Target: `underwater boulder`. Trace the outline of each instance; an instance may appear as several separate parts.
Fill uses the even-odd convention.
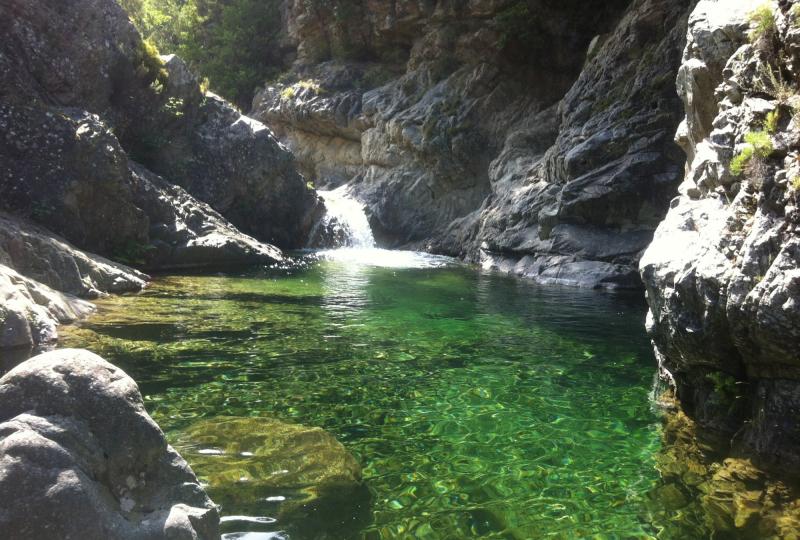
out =
[[[187,457],[224,511],[227,503],[246,510],[250,517],[223,517],[225,533],[230,528],[252,527],[253,523],[267,524],[270,530],[283,530],[309,539],[358,530],[369,516],[369,492],[361,477],[361,469],[355,458],[334,436],[320,428],[287,423],[267,417],[217,417],[199,421],[182,431],[175,446]]]

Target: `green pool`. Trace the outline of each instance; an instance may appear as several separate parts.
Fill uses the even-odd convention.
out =
[[[368,257],[341,251],[331,261],[302,256],[291,266],[222,275],[159,277],[143,294],[101,300],[99,314],[78,328],[67,330],[63,345],[89,348],[124,368],[140,385],[148,409],[179,449],[192,446],[193,425],[212,432],[215,417],[267,417],[289,423],[321,427],[339,440],[360,464],[366,489],[314,509],[311,517],[282,518],[281,506],[294,496],[291,489],[256,484],[259,467],[248,467],[246,451],[235,464],[251,475],[209,476],[210,455],[190,462],[222,510],[227,538],[432,538],[651,538],[660,532],[665,514],[650,496],[658,481],[653,458],[659,447],[659,424],[649,400],[655,364],[644,331],[645,306],[640,296],[538,286],[524,280],[485,274],[435,256],[374,250]],[[238,438],[227,431],[217,435]]]

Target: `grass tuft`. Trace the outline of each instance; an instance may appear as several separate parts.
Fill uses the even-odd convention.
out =
[[[750,42],[754,43],[763,38],[770,38],[775,35],[777,28],[772,6],[769,2],[760,6],[750,13],[748,19],[752,27],[749,34]]]

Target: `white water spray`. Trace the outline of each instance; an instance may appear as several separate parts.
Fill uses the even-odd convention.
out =
[[[412,251],[389,250],[377,248],[363,205],[358,201],[350,197],[346,185],[334,190],[317,192],[325,202],[327,213],[318,225],[331,231],[335,238],[342,241],[343,247],[319,251],[319,256],[326,259],[343,263],[349,267],[351,272],[360,272],[359,268],[370,267],[411,268],[427,268],[444,266],[454,264],[454,260],[447,257]]]
[[[374,248],[376,244],[363,205],[358,201],[349,196],[346,185],[331,191],[318,191],[319,195],[324,199],[327,210],[327,214],[322,220],[321,226],[329,227],[333,230],[336,236],[344,238],[345,246],[353,248]]]

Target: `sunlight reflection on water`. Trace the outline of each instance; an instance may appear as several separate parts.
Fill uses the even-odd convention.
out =
[[[371,267],[414,269],[437,268],[461,264],[455,259],[440,255],[433,255],[428,253],[412,251],[399,251],[376,248],[342,248],[320,251],[316,254],[322,259],[352,265],[357,269],[364,266]]]

